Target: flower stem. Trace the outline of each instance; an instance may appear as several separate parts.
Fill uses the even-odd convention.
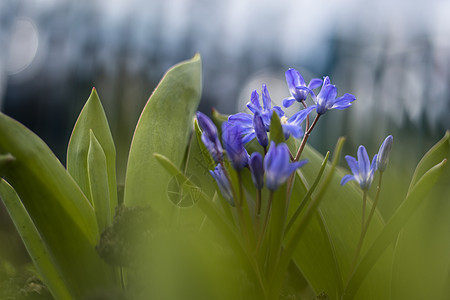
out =
[[[362,246],[366,231],[367,228],[364,223],[365,214],[365,210],[367,198],[367,190],[363,190],[363,203],[361,232],[359,240],[356,248],[356,252],[351,266],[350,271],[345,288],[344,289],[344,295],[347,288],[349,281],[350,277],[351,278],[355,268]],[[374,202],[374,207],[373,205],[372,210],[374,210],[375,204]]]
[[[379,197],[381,188],[382,176],[383,172],[380,172],[379,181],[377,188],[377,190],[374,202],[373,203],[372,207],[365,225],[364,228],[363,239],[367,232],[369,225],[374,214],[379,200]]]
[[[319,119],[320,115],[321,114],[317,114],[313,122],[309,128],[307,125],[307,129],[304,135],[301,143],[296,155],[294,159],[294,161],[298,161],[305,146],[310,134],[317,123]]]
[[[346,284],[343,295],[344,295],[348,287],[349,281],[353,274],[354,270],[356,266],[357,256],[358,258],[361,249],[362,243],[364,239],[368,229],[369,225],[374,214],[378,203],[381,189],[382,177],[383,172],[380,172],[379,181],[378,183],[376,195],[372,207],[365,225],[363,225],[363,230],[361,234],[360,240],[357,247],[357,252],[353,261],[351,271]]]
[[[310,123],[309,117],[309,113],[306,118],[306,126],[305,131],[308,131]],[[307,105],[305,101],[303,99],[301,102],[305,110],[307,107]]]

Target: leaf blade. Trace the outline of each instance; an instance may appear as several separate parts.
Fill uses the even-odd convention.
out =
[[[198,54],[190,60],[179,64],[171,68],[165,75],[149,99],[141,115],[136,128],[130,150],[126,174],[124,197],[124,204],[129,206],[144,205],[151,205],[154,210],[163,215],[170,214],[174,207],[168,199],[166,188],[170,177],[150,153],[160,153],[165,155],[177,165],[181,164],[192,126],[192,120],[200,99],[201,87],[201,61]]]

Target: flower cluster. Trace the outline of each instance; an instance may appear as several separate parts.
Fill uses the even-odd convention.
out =
[[[302,138],[306,142],[306,138],[302,124],[314,109],[319,116],[331,109],[343,109],[350,106],[355,97],[349,93],[337,99],[337,88],[331,84],[328,76],[323,79],[313,78],[307,85],[300,73],[294,69],[288,69],[285,74],[288,87],[291,97],[283,100],[283,107],[289,107],[296,101],[302,103],[305,108],[288,117],[281,107],[272,105],[272,101],[267,87],[264,83],[260,94],[256,89],[252,92],[247,107],[250,113],[238,113],[229,116],[226,122],[222,123],[222,138],[220,142],[217,129],[212,121],[205,115],[199,112],[197,114],[198,123],[203,132],[200,138],[218,166],[211,173],[217,183],[220,191],[224,198],[234,205],[233,196],[233,189],[230,183],[230,179],[223,163],[224,154],[233,167],[238,172],[247,167],[251,172],[253,183],[257,189],[262,189],[264,185],[264,177],[266,186],[270,191],[274,191],[287,181],[293,172],[305,164],[306,160],[298,161],[299,155],[294,158],[285,143],[274,144],[269,138],[272,117],[274,113],[279,117],[285,140],[291,136],[297,139]],[[249,154],[244,146],[255,138],[264,150],[265,156],[257,152]],[[306,103],[309,94],[315,103],[308,107]],[[322,85],[318,95],[313,91]],[[305,129],[311,131],[313,126]]]
[[[300,160],[308,139],[320,117],[330,110],[336,109],[341,110],[351,106],[356,96],[347,93],[339,98],[336,87],[327,75],[323,79],[313,78],[308,84],[297,70],[290,69],[285,72],[287,86],[291,96],[282,101],[284,109],[298,102],[303,108],[289,117],[281,107],[273,105],[267,86],[263,83],[261,93],[254,89],[247,104],[248,113],[242,112],[228,116],[226,120],[217,118],[214,122],[202,113],[197,112],[197,121],[202,132],[201,140],[215,163],[214,169],[209,171],[214,179],[217,193],[221,195],[221,211],[237,228],[236,232],[242,235],[244,248],[249,257],[255,256],[255,262],[265,277],[271,279],[284,277],[273,275],[277,272],[282,275],[286,271],[296,244],[283,245],[287,234],[300,237],[302,231],[299,224],[303,224],[299,219],[308,220],[315,211],[320,197],[313,194],[324,168],[321,169],[317,178],[302,199],[291,201],[290,197],[302,198],[301,194],[293,188],[295,181],[306,174],[296,174],[298,169],[307,163],[306,159]],[[363,191],[361,233],[355,256],[355,262],[358,257],[365,234],[372,218],[379,198],[382,174],[386,169],[393,140],[392,136],[388,136],[371,162],[365,146],[360,146],[357,152],[357,158],[350,156],[345,157],[352,173],[342,177],[341,186],[352,180],[357,182]],[[368,192],[376,171],[380,171],[378,190],[369,215],[365,215]],[[292,138],[301,140],[295,153],[290,153],[293,146]],[[322,192],[331,181],[325,179],[321,189]],[[331,179],[335,168],[333,166],[327,176]],[[220,124],[221,136],[214,124]],[[315,119],[310,123],[309,117],[312,112]],[[309,97],[313,104],[308,106],[307,101]],[[282,280],[275,285],[280,289]],[[295,213],[289,215],[290,210]]]

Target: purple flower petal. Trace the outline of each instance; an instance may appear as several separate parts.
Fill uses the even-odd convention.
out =
[[[354,157],[347,155],[346,154],[345,158],[347,162],[347,163],[351,170],[354,175],[360,174],[359,173],[359,169],[357,160]]]
[[[342,186],[346,184],[348,181],[355,180],[355,177],[353,175],[347,174],[349,175],[345,175],[342,179],[340,183]]]
[[[286,108],[290,107],[296,100],[294,97],[289,97],[291,98],[287,98],[283,100],[283,106]]]
[[[316,88],[317,88],[322,85],[322,79],[317,78],[313,78],[308,85],[308,88],[311,90],[315,89]]]

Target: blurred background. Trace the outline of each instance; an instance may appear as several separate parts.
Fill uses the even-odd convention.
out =
[[[290,66],[300,70],[306,79],[328,75],[338,88],[339,96],[347,92],[355,95],[357,100],[349,110],[329,112],[320,122],[310,140],[311,144],[323,153],[333,148],[338,136],[348,136],[344,154],[355,155],[358,144],[365,144],[371,157],[388,134],[394,135],[394,152],[391,160],[396,169],[390,175],[397,180],[386,187],[404,195],[414,167],[425,151],[441,137],[450,126],[450,2],[443,0],[420,1],[416,0],[322,0],[310,1],[288,0],[226,0],[107,0],[1,0],[0,5],[0,110],[23,123],[45,140],[63,163],[72,127],[93,86],[97,88],[107,114],[118,151],[119,182],[123,181],[128,149],[139,114],[155,86],[169,67],[200,52],[203,60],[203,95],[199,110],[207,112],[213,107],[223,113],[243,111],[253,89],[261,90],[261,84],[266,82],[274,103],[279,105],[289,94],[283,74]],[[398,203],[394,200],[379,205],[386,216],[390,215]]]

